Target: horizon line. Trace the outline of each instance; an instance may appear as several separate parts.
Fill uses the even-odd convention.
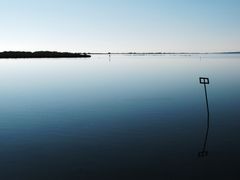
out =
[[[113,52],[109,51],[105,52],[94,52],[86,51],[82,52],[78,51],[68,51],[46,50],[29,51],[21,50],[18,51],[14,50],[7,50],[3,51],[0,51],[0,53],[7,52],[33,52],[31,53],[38,52],[53,52],[70,53],[78,53],[95,54],[240,54],[240,50],[236,51],[218,51],[200,52],[189,52],[185,51],[179,52],[170,52],[152,51],[147,51],[143,52],[137,51],[119,52]]]

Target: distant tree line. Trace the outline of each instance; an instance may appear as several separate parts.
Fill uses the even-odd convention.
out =
[[[0,58],[87,58],[92,57],[89,54],[85,53],[73,53],[65,52],[47,51],[39,51],[33,52],[15,51],[6,51],[4,52],[0,52]]]

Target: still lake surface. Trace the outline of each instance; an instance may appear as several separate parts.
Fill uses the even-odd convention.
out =
[[[42,179],[46,180],[113,179],[150,179],[240,179],[240,147],[240,55],[206,55],[176,56],[132,56],[114,55],[110,58],[106,56],[94,56],[88,59],[0,59],[0,179],[7,180],[33,180]],[[210,83],[207,87],[209,99],[210,115],[210,126],[207,145],[208,157],[198,157],[198,153],[202,150],[206,131],[207,121],[204,87],[199,82],[199,76],[209,77]]]

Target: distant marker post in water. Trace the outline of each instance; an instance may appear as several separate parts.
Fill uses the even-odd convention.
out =
[[[108,52],[109,57],[109,61],[111,61],[111,52]]]
[[[200,77],[199,80],[200,84],[203,84],[204,85],[205,95],[206,102],[207,112],[207,127],[204,143],[202,151],[198,153],[199,157],[203,157],[208,156],[208,151],[206,150],[207,148],[207,143],[209,130],[210,122],[210,116],[209,107],[208,98],[207,89],[206,85],[209,85],[210,83],[209,78],[204,77]]]

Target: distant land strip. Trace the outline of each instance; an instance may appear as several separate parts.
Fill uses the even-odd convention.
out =
[[[237,52],[202,52],[204,53],[198,52],[191,52],[193,53],[187,52],[130,52],[120,53],[122,52],[117,53],[113,52],[103,53],[90,53],[88,54],[95,55],[192,55],[196,54],[196,55],[200,54],[198,55],[205,54],[240,54],[240,51],[235,51]]]
[[[89,58],[92,56],[86,53],[76,53],[64,52],[46,51],[27,52],[24,51],[3,51],[5,52],[0,52],[0,58],[34,58]]]

